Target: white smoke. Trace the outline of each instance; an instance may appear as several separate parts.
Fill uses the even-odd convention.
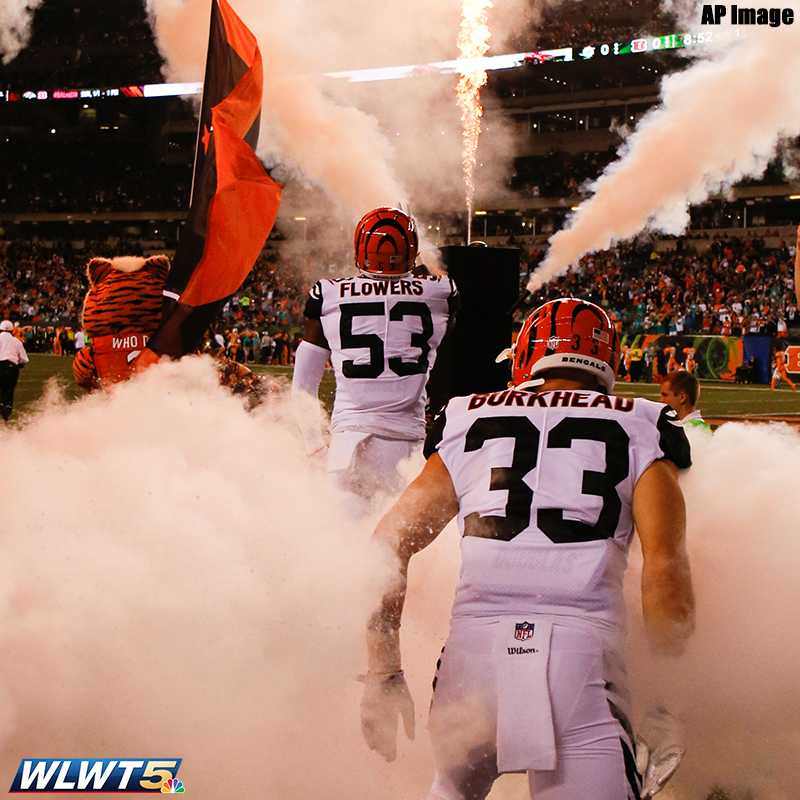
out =
[[[260,154],[271,166],[280,165],[280,176],[296,179],[284,198],[288,206],[300,183],[325,190],[340,221],[348,226],[365,211],[380,205],[404,205],[420,215],[461,208],[464,189],[461,167],[461,123],[455,97],[456,76],[429,76],[385,83],[355,84],[322,78],[324,71],[431,62],[455,58],[462,0],[443,0],[434,4],[413,0],[392,11],[391,21],[368,0],[352,0],[343,4],[314,0],[267,4],[254,0],[235,0],[233,6],[258,37],[265,65],[265,99]],[[167,63],[164,76],[174,81],[201,81],[207,43],[210,0],[145,0],[159,47]],[[513,201],[504,184],[515,152],[514,129],[497,113],[486,120],[476,179],[478,203],[501,207]],[[489,20],[498,53],[506,50],[510,36],[531,28],[545,4],[521,0],[499,0]],[[5,0],[0,6],[0,49],[10,61],[26,43],[32,11],[42,0]],[[307,194],[296,198],[305,204]]]
[[[689,223],[688,208],[748,176],[760,177],[783,139],[800,134],[800,95],[793,88],[794,77],[800,67],[800,25],[777,28],[747,28],[740,39],[732,39],[683,71],[663,78],[660,105],[646,115],[621,148],[619,160],[611,164],[591,187],[593,195],[579,206],[566,228],[551,238],[549,251],[540,269],[532,276],[529,287],[531,291],[564,272],[587,253],[605,249],[648,228],[671,234],[681,234]],[[694,20],[699,22],[700,12],[696,6]],[[734,30],[727,26],[716,35]]]
[[[3,775],[13,774],[21,756],[181,756],[187,791],[204,800],[226,795],[343,800],[372,796],[377,786],[388,800],[422,798],[433,772],[425,724],[433,669],[444,637],[457,567],[457,537],[452,528],[412,563],[408,606],[403,629],[404,662],[417,705],[417,741],[401,741],[399,762],[387,766],[361,742],[358,719],[365,616],[373,606],[387,568],[367,546],[372,522],[357,522],[323,475],[308,465],[281,399],[251,415],[217,386],[214,370],[202,360],[160,366],[109,396],[96,395],[67,406],[50,397],[19,431],[1,430],[4,556],[0,568],[0,647],[8,656],[0,667]],[[795,756],[800,718],[794,668],[800,654],[793,632],[798,598],[794,573],[800,549],[790,497],[800,465],[800,436],[787,430],[729,425],[696,454],[696,466],[684,481],[689,511],[691,549],[698,600],[698,631],[689,655],[660,680],[634,637],[630,666],[642,707],[656,694],[687,713],[689,753],[676,797],[692,798],[712,783],[763,790],[767,799],[791,792],[800,777]],[[492,798],[525,798],[524,780],[509,777],[499,781]],[[630,580],[632,618],[639,619],[636,575]]]
[[[424,728],[426,693],[446,625],[447,601],[415,627],[420,604],[414,602],[406,642],[414,664],[420,733],[417,744],[402,745],[401,773],[371,755],[361,741],[359,711],[365,616],[375,607],[388,568],[369,548],[372,523],[358,522],[321,472],[309,467],[284,400],[275,401],[252,415],[219,387],[211,362],[194,359],[160,367],[113,392],[64,405],[51,395],[20,431],[1,429],[3,558],[0,567],[0,645],[7,656],[0,667],[1,774],[13,775],[22,756],[181,756],[187,792],[205,800],[246,796],[353,798],[370,796],[376,785],[395,786],[394,798],[422,793],[431,771]],[[437,579],[452,586],[453,576],[437,568]],[[426,582],[422,564],[411,579]],[[454,541],[439,543],[440,560]]]
[[[0,55],[4,64],[11,62],[27,44],[30,39],[32,19],[35,11],[41,4],[42,0],[4,0],[0,5]]]
[[[796,510],[790,502],[772,500],[791,496],[790,478],[800,466],[800,434],[786,426],[724,425],[712,438],[692,442],[695,465],[682,482],[688,509],[688,536],[697,600],[697,632],[683,661],[657,665],[645,655],[638,624],[630,667],[641,705],[660,697],[683,715],[688,735],[688,754],[676,780],[675,798],[702,798],[713,786],[724,788],[733,799],[751,795],[755,800],[794,797],[800,780],[800,765],[795,755],[800,741],[800,696],[797,691],[795,665],[800,657],[800,640],[792,634],[793,618],[800,594],[787,566],[800,560]],[[629,576],[631,618],[639,620],[637,591],[638,574],[635,569]]]
[[[405,203],[416,209],[437,209],[446,198],[452,207],[460,207],[463,193],[460,120],[455,98],[456,77],[429,77],[383,83],[351,84],[322,77],[328,71],[430,62],[455,57],[462,0],[443,0],[434,4],[413,0],[391,11],[389,19],[368,0],[356,0],[343,4],[315,0],[265,5],[257,0],[237,0],[234,8],[258,38],[265,64],[265,99],[260,154],[271,163],[277,162],[325,191],[348,222],[377,205]],[[201,80],[207,37],[209,0],[147,0],[159,47],[167,62],[167,77],[176,80]],[[482,153],[483,170],[478,174],[479,188],[488,191],[500,186],[514,148],[504,125],[494,124],[491,144]],[[501,44],[520,20],[528,0],[504,0],[491,19],[494,40]]]

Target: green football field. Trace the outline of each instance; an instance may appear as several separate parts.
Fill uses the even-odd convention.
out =
[[[775,415],[800,417],[800,391],[794,392],[785,389],[770,391],[768,387],[739,386],[715,382],[703,384],[700,406],[708,418],[724,416],[759,417]],[[26,410],[42,396],[47,381],[52,378],[60,382],[71,399],[83,393],[73,383],[71,373],[71,359],[32,353],[30,365],[22,371],[16,394],[15,416]],[[658,399],[658,386],[653,384],[636,384],[618,383],[615,393],[628,396],[640,396],[652,399]],[[334,385],[332,374],[327,371],[321,389],[321,399],[329,409],[333,401]],[[265,367],[255,366],[256,372],[291,377],[291,367]]]

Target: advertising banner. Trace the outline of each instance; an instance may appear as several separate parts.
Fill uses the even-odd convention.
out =
[[[790,339],[788,348],[786,350],[786,368],[788,373],[794,378],[800,378],[800,339]]]
[[[735,381],[737,369],[744,365],[744,343],[740,337],[651,334],[623,337],[623,346],[642,351],[644,364],[637,374],[641,374],[641,379],[655,381],[658,376],[667,374],[673,358],[681,368],[686,368],[688,363],[694,362],[694,373],[698,379]]]

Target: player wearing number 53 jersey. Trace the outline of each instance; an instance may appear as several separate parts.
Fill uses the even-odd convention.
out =
[[[409,721],[414,709],[403,678],[399,648],[399,625],[405,594],[405,574],[411,556],[431,542],[454,515],[462,535],[462,566],[452,613],[451,630],[437,673],[430,725],[437,771],[429,800],[476,800],[486,797],[499,773],[527,772],[535,800],[622,800],[643,796],[626,706],[625,671],[621,655],[624,624],[622,583],[634,527],[639,533],[644,557],[642,610],[654,647],[678,655],[693,627],[693,596],[684,539],[684,505],[676,470],[690,466],[689,441],[668,407],[650,401],[611,396],[619,355],[616,331],[606,314],[594,304],[568,298],[543,305],[526,322],[513,349],[513,389],[453,399],[438,418],[426,444],[427,466],[380,524],[376,536],[399,556],[400,575],[371,621],[368,633],[369,663],[361,720],[367,743],[390,760],[395,756],[397,714]]]
[[[416,277],[411,273],[417,254],[417,236],[413,220],[401,211],[383,208],[367,214],[358,225],[355,236],[356,265],[360,274],[349,278],[318,281],[311,290],[306,307],[305,339],[298,351],[293,388],[316,396],[325,362],[331,359],[336,379],[336,396],[331,421],[332,437],[328,455],[329,470],[339,475],[350,489],[369,497],[378,489],[390,489],[397,462],[408,457],[425,436],[426,383],[453,310],[456,289],[448,278]]]

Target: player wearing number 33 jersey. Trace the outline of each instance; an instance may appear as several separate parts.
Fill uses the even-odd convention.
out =
[[[655,648],[677,655],[693,625],[693,600],[684,540],[684,501],[675,474],[690,465],[689,443],[669,407],[645,400],[612,396],[619,351],[614,326],[599,306],[566,298],[545,305],[528,318],[513,349],[513,389],[453,399],[437,419],[426,443],[427,466],[378,527],[377,536],[397,553],[401,567],[398,583],[386,594],[369,630],[369,670],[362,712],[363,730],[370,746],[388,757],[394,757],[397,712],[408,715],[411,701],[401,676],[399,624],[405,592],[405,570],[411,555],[429,544],[454,515],[461,533],[462,566],[453,607],[450,635],[438,668],[430,724],[437,772],[429,800],[475,800],[486,797],[499,773],[527,772],[535,800],[623,800],[640,797],[642,789],[627,712],[625,671],[621,655],[624,618],[622,583],[634,527],[638,530],[644,555],[643,598],[645,621]]]
[[[355,231],[355,254],[359,274],[348,278],[318,281],[312,288],[306,306],[306,337],[299,351],[294,386],[316,396],[321,372],[306,378],[312,358],[324,363],[330,357],[336,380],[336,395],[331,422],[332,437],[328,455],[329,470],[342,476],[352,490],[369,497],[378,488],[388,489],[396,465],[424,440],[427,379],[453,311],[456,290],[449,278],[417,277],[411,272],[417,253],[417,236],[413,220],[401,211],[381,208],[365,216]]]

